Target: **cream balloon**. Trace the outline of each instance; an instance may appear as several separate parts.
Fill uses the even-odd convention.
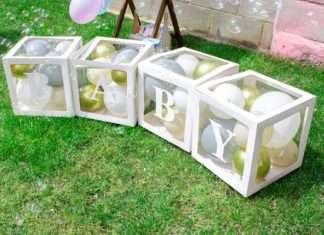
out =
[[[298,155],[298,148],[297,144],[293,141],[290,141],[287,145],[280,149],[269,149],[269,154],[271,159],[271,163],[276,166],[281,167],[287,167],[293,164],[297,161]]]
[[[66,106],[65,95],[64,88],[62,87],[53,87],[53,92],[49,102],[46,107],[46,109],[50,110],[54,110],[61,111],[66,110]]]
[[[245,100],[242,92],[238,86],[229,83],[225,83],[218,86],[217,86],[213,92],[213,96],[218,99],[222,99],[238,107],[243,109],[245,105]],[[233,118],[229,116],[219,109],[215,107],[210,106],[210,109],[213,114],[217,117],[225,119],[230,119]]]
[[[104,88],[104,102],[106,107],[110,113],[116,116],[124,117],[127,116],[127,88],[124,86],[120,86],[113,82],[109,85],[105,85]]]
[[[104,84],[109,84],[112,82],[111,71],[111,70],[104,68],[91,68],[87,69],[87,77],[90,82],[95,85],[98,85],[99,81],[100,82]],[[94,60],[100,62],[106,62],[110,60],[105,58],[104,58],[101,58]]]
[[[168,131],[174,138],[182,140],[184,137],[185,125],[186,121],[186,117],[184,113],[178,112],[175,115],[175,117],[174,121],[171,122],[165,121],[163,123],[165,127]]]
[[[175,61],[182,67],[186,75],[187,76],[191,78],[193,75],[193,73],[199,62],[198,58],[190,54],[182,54],[177,57]]]
[[[176,108],[181,112],[185,113],[187,109],[188,98],[188,92],[181,88],[177,87],[174,92],[173,97],[175,104]]]
[[[237,122],[234,127],[233,131],[235,138],[236,142],[240,147],[245,148],[247,147],[248,137],[249,133],[249,129],[243,124],[239,122]],[[273,128],[271,127],[269,127],[264,129],[262,139],[262,145],[264,145],[268,143],[271,139],[273,134]]]
[[[300,113],[296,113],[285,119],[274,124],[273,127],[273,134],[271,140],[264,145],[269,148],[281,148],[288,144],[296,135],[299,129],[301,122],[301,117]],[[292,97],[285,93],[277,91],[271,91],[273,92],[268,92],[262,95],[256,99],[252,106],[250,111],[253,113],[258,113],[267,114],[272,112],[278,108],[293,102],[294,100]]]

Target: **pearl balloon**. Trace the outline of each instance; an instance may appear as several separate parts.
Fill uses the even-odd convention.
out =
[[[287,145],[280,149],[269,149],[269,154],[271,159],[271,163],[276,166],[281,167],[287,167],[293,164],[297,161],[298,155],[298,148],[297,144],[293,141],[290,141]]]
[[[195,69],[199,62],[199,60],[194,56],[190,54],[182,54],[177,57],[175,61],[182,67],[186,75],[186,76],[191,77],[193,76],[193,73]]]
[[[162,80],[155,79],[151,77],[146,77],[145,82],[145,95],[151,100],[155,102],[156,100],[156,96],[155,91],[156,93],[155,87],[157,87],[161,89],[169,91],[171,94],[175,87],[174,85],[166,82],[160,81]]]
[[[27,56],[43,56],[47,55],[50,51],[51,46],[50,45],[46,40],[37,39],[33,39],[26,42],[26,43],[24,46],[26,53]]]
[[[197,79],[209,73],[218,67],[222,66],[224,63],[220,61],[213,61],[207,60],[203,60],[198,63],[198,64],[195,68],[194,72],[193,73],[193,78],[196,79]]]
[[[112,81],[111,71],[109,69],[101,68],[91,68],[87,69],[87,77],[88,79],[92,84],[96,85],[100,82],[104,84],[110,84]],[[98,59],[94,60],[96,61],[103,62],[108,61],[104,58],[100,58]]]
[[[73,21],[79,24],[85,24],[90,22],[95,19],[99,12],[101,8],[102,4],[102,0],[72,0],[70,3],[69,10],[70,16]]]
[[[273,127],[273,134],[271,139],[265,146],[269,148],[281,148],[287,145],[296,135],[299,129],[301,122],[301,116],[299,112],[285,119],[274,124]],[[278,108],[288,104],[294,101],[292,97],[282,92],[276,91],[271,91],[273,92],[268,92],[262,95],[258,98],[256,100],[252,106],[250,111],[253,113],[267,114],[272,112]]]
[[[49,102],[46,107],[46,109],[51,110],[56,110],[61,111],[66,110],[66,105],[64,89],[63,87],[53,87],[53,92]]]
[[[251,107],[255,101],[261,94],[261,92],[255,87],[243,87],[242,91],[245,99],[245,108],[246,110],[250,110]]]
[[[22,79],[25,78],[27,73],[31,73],[35,68],[35,66],[34,65],[26,64],[12,64],[11,67],[11,71],[14,77],[18,79]]]
[[[122,117],[127,116],[127,88],[123,86],[120,86],[114,82],[109,85],[104,86],[104,102],[107,109],[111,114]]]
[[[200,138],[200,142],[203,149],[206,153],[215,156],[217,152],[218,145],[216,140],[215,131],[212,125],[213,124],[208,124],[203,130]],[[216,119],[214,121],[222,126],[221,131],[222,140],[224,141],[229,137],[228,134],[227,130],[231,132],[232,132],[235,121],[233,120],[222,120]],[[234,141],[230,140],[230,141],[225,147],[225,149],[224,156],[218,156],[216,157],[221,158],[224,160],[229,161],[233,158],[233,154],[237,149],[238,147]]]
[[[239,87],[235,85],[227,83],[225,83],[216,87],[216,88],[213,92],[215,98],[222,99],[237,106],[237,107],[242,108],[244,107],[245,103],[244,97],[242,92]],[[233,118],[229,116],[223,112],[219,109],[215,107],[210,106],[210,109],[213,114],[217,117],[225,119],[230,119]]]
[[[185,128],[186,118],[185,114],[179,112],[177,113],[176,113],[174,121],[170,122],[166,121],[163,122],[164,126],[168,131],[174,138],[182,140],[184,138],[184,134]]]
[[[62,55],[65,54],[65,53],[69,48],[71,44],[71,41],[63,41],[59,43],[58,43],[55,48],[55,53],[56,51],[58,55]]]
[[[104,96],[101,91],[96,91],[96,86],[92,84],[88,85],[87,85],[80,88],[80,105],[82,110],[90,112],[94,112],[98,111],[104,107]]]
[[[126,48],[122,50],[121,50],[116,54],[113,56],[112,61],[112,62],[116,64],[125,63],[129,63],[138,55],[139,51],[137,49],[133,48]]]
[[[181,75],[185,75],[185,73],[182,67],[176,62],[174,60],[162,58],[156,61],[155,64],[159,65],[164,68],[168,70]]]
[[[35,109],[43,109],[48,103],[49,102],[53,92],[51,87],[46,84],[47,82],[47,78],[45,75],[38,73],[32,73],[27,76],[27,79],[19,80],[17,84],[16,89],[17,99],[22,103],[30,108]]]
[[[260,180],[264,179],[267,175],[269,173],[271,164],[269,154],[267,150],[268,149],[262,148],[260,151],[260,155],[258,164],[257,169],[256,180]],[[246,158],[246,153],[244,150],[240,149],[241,150],[237,150],[234,154],[233,161],[233,166],[234,168],[240,176],[242,176],[244,171],[244,167]]]
[[[44,64],[40,66],[39,72],[47,76],[48,78],[48,85],[56,87],[63,86],[63,77],[62,73],[61,66],[56,64]]]
[[[235,139],[238,145],[243,148],[246,148],[247,146],[249,131],[249,130],[246,126],[239,122],[237,122],[234,127],[233,132],[235,135]],[[262,140],[262,145],[264,145],[270,141],[272,137],[273,133],[273,129],[272,127],[264,128]]]
[[[176,108],[181,112],[185,113],[187,108],[188,98],[188,92],[178,87],[177,87],[174,92],[173,96]]]
[[[93,60],[100,58],[111,58],[116,51],[116,49],[113,44],[112,44],[109,42],[100,42],[94,49],[90,55],[90,59]]]

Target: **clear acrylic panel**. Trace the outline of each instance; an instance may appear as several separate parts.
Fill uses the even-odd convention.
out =
[[[81,111],[86,112],[108,115],[121,118],[128,118],[127,81],[127,72],[125,71],[115,70],[111,68],[105,68],[89,67],[77,66],[77,80],[79,89],[80,107]]]
[[[211,72],[220,67],[226,65],[226,62],[216,58],[212,59],[207,59],[190,52],[184,52],[186,53],[181,53],[175,56],[160,58],[152,62],[166,69],[190,79],[196,80]]]
[[[185,90],[173,84],[145,75],[144,78],[145,102],[144,121],[151,125],[155,127],[160,127],[162,132],[173,137],[175,139],[183,141],[184,139],[186,118],[186,114],[188,103],[188,94],[187,90]]]
[[[48,56],[54,57],[63,56],[70,47],[72,44],[73,40],[64,39],[42,38],[31,38],[33,39],[29,39],[16,51],[15,56],[37,57],[43,57]]]
[[[66,111],[66,101],[62,69],[60,65],[56,64],[12,64],[10,68],[16,84],[16,96],[18,104],[19,109],[26,111],[34,110],[41,111]]]

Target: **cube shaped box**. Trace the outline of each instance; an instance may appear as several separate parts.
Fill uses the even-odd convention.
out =
[[[150,131],[186,151],[190,152],[191,148],[191,137],[193,113],[197,111],[193,104],[192,95],[193,89],[198,85],[210,80],[237,73],[239,70],[239,65],[210,55],[186,48],[181,48],[172,51],[156,55],[144,61],[139,64],[139,105],[139,124]]]
[[[152,46],[140,41],[112,38],[96,37],[88,43],[81,49],[73,55],[71,60],[73,93],[76,113],[78,116],[103,121],[131,126],[135,126],[137,122],[136,90],[137,84],[137,65],[141,60],[150,56],[153,52]]]
[[[195,90],[195,105],[197,109],[194,114],[192,156],[199,162],[244,196],[249,196],[291,172],[301,166],[311,123],[315,102],[315,96],[255,72],[248,71],[203,84]]]
[[[3,59],[4,69],[9,89],[12,106],[16,115],[47,116],[64,116],[69,117],[74,116],[74,111],[72,94],[70,77],[69,58],[73,52],[80,48],[82,41],[80,37],[25,37],[14,46]]]

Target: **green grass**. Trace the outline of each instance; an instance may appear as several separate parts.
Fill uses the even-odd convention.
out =
[[[308,65],[275,59],[261,53],[228,45],[211,43],[199,38],[185,36],[186,46],[240,63],[242,70],[253,69],[319,96],[303,167],[248,199],[242,197],[214,175],[197,163],[186,153],[140,127],[132,128],[78,118],[71,119],[57,118],[18,117],[13,114],[10,104],[7,87],[2,67],[0,72],[0,234],[185,234],[323,234],[324,230],[324,160],[323,126],[324,114],[324,70]],[[2,3],[0,13],[0,36],[8,38],[15,44],[21,37],[21,24],[32,22],[38,13],[32,13],[28,16],[23,16],[22,10],[31,11],[32,6],[41,7],[49,13],[49,18],[42,20],[45,24],[42,28],[38,21],[32,28],[33,35],[45,35],[52,32],[56,35],[65,35],[74,30],[87,40],[95,36],[111,36],[116,17],[106,15],[98,18],[97,22],[80,27],[69,20],[68,13],[68,1],[38,0],[11,0]],[[131,25],[128,21],[121,36],[126,37],[130,31]],[[10,12],[17,16],[15,20],[10,19],[6,12]],[[105,30],[96,28],[103,23],[107,23]],[[5,52],[3,46],[0,53]]]

